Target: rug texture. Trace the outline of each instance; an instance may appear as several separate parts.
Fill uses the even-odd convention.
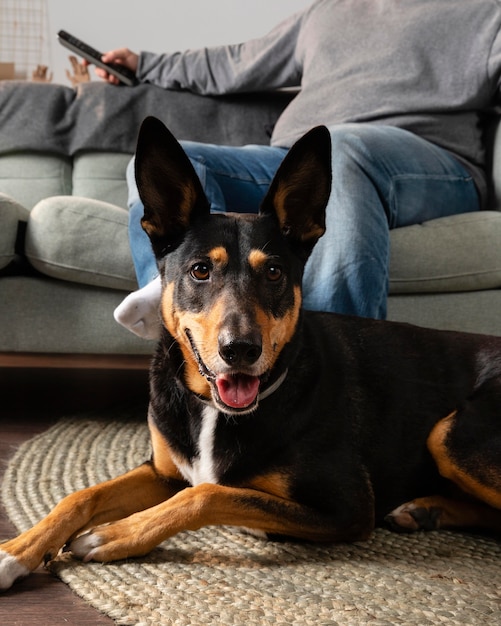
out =
[[[338,625],[342,626],[369,625],[373,626],[458,624],[470,626],[501,623],[501,543],[493,539],[460,533],[439,532],[400,535],[379,529],[370,541],[347,545],[317,546],[288,543],[269,543],[227,527],[182,533],[162,545],[147,557],[108,564],[82,563],[65,554],[52,563],[53,571],[84,599],[122,625],[179,625],[194,626],[211,624],[239,626],[288,624],[305,626]],[[144,461],[150,453],[147,429],[139,409],[115,412],[104,419],[91,415],[62,420],[50,430],[23,445],[9,464],[3,485],[3,502],[9,515],[20,531],[40,520],[66,493],[115,476]]]

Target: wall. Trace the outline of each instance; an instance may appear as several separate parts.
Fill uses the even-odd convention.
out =
[[[49,47],[48,54],[54,82],[69,84],[65,71],[71,67],[68,58],[69,52],[57,42],[56,31],[63,29],[78,37],[96,49],[103,51],[125,46],[135,51],[146,50],[156,52],[173,51],[197,47],[240,42],[266,33],[284,18],[310,4],[311,0],[184,0],[180,2],[165,0],[141,0],[137,2],[127,2],[115,0],[83,0],[76,2],[65,0],[48,0]]]

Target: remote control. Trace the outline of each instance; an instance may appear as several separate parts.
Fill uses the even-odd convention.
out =
[[[127,86],[133,86],[139,83],[134,73],[128,68],[116,63],[103,63],[101,59],[102,53],[94,49],[75,37],[63,30],[58,31],[58,38],[60,43],[67,48],[91,63],[105,70],[110,74],[114,76]]]

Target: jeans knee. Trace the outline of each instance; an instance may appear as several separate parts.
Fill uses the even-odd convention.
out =
[[[389,134],[384,128],[373,125],[357,124],[347,124],[331,129],[332,152],[333,168],[341,167],[348,163],[364,168],[365,173],[368,164],[377,163],[382,154],[385,152],[387,142],[390,141]]]

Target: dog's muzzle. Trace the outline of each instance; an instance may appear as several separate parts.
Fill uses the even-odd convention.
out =
[[[240,372],[223,373],[217,374],[210,370],[201,357],[189,329],[186,332],[192,351],[197,362],[200,374],[206,378],[211,388],[213,404],[219,409],[227,413],[244,413],[253,412],[260,401],[272,393],[280,386],[287,375],[287,370],[273,383],[269,387],[265,387],[269,377],[269,372],[260,376],[256,376]],[[233,367],[244,366],[248,367],[257,361],[261,354],[261,346],[255,342],[241,341],[239,342],[229,342],[224,345],[224,351],[220,344],[219,351],[220,355],[227,364]]]

